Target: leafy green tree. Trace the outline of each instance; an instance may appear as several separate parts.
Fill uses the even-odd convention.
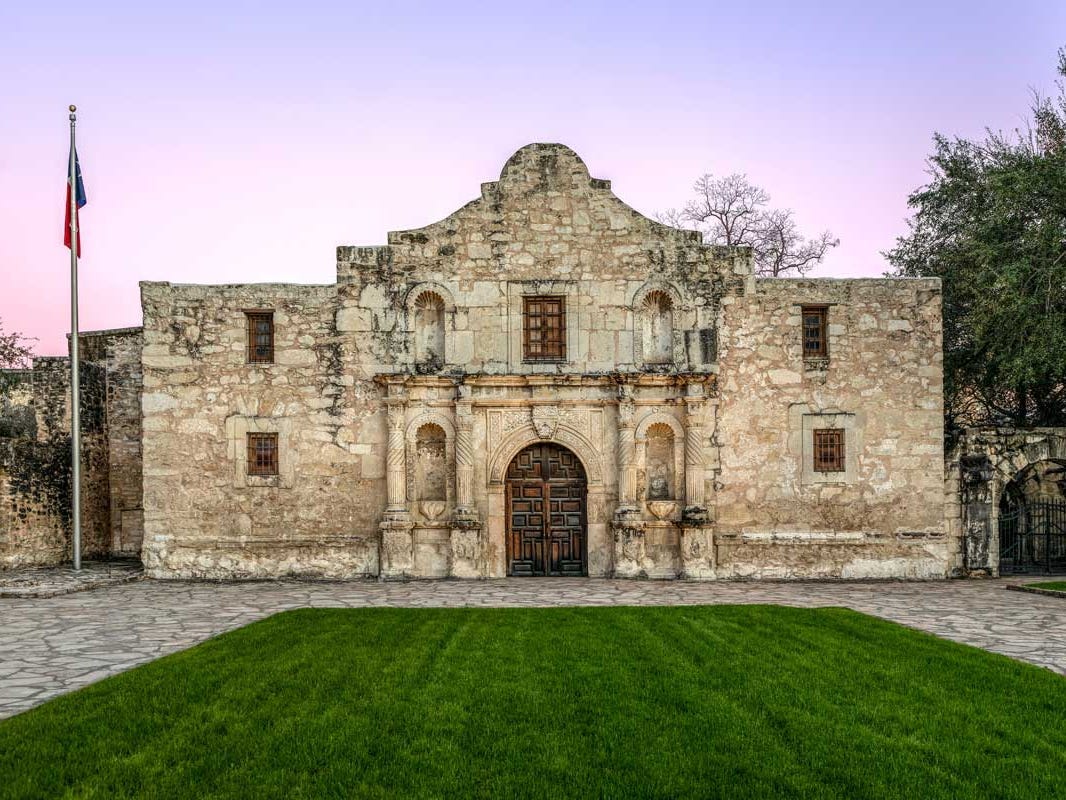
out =
[[[32,356],[31,341],[18,332],[5,333],[2,321],[0,321],[0,398],[16,383],[15,375],[10,371],[28,367]]]
[[[1034,96],[1030,124],[1010,134],[988,131],[981,142],[935,135],[935,151],[929,160],[930,182],[910,195],[908,202],[913,211],[908,234],[898,239],[896,247],[884,254],[899,276],[942,277],[944,296],[945,402],[948,430],[967,425],[1007,423],[1017,425],[1066,425],[1066,89],[1060,79],[1055,97]],[[1066,49],[1059,51],[1058,73],[1066,80]]]

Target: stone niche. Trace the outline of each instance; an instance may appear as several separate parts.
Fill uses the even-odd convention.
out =
[[[454,466],[454,438],[451,423],[440,415],[422,415],[409,426],[407,449],[407,492],[414,522],[413,535],[413,554],[415,574],[425,577],[444,577],[450,574],[451,547],[450,512],[454,504],[455,471]]]

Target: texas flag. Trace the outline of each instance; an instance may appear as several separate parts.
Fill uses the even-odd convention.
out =
[[[80,169],[75,149],[74,154],[74,163],[75,173],[73,184],[76,199],[75,222],[78,231],[77,236],[77,256],[81,256],[80,247],[80,225],[78,221],[77,210],[86,205],[87,200]],[[72,180],[70,173],[70,161],[68,157],[68,176],[67,183],[64,240],[65,247],[71,248],[71,202]]]

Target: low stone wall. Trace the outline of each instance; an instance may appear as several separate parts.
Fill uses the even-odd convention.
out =
[[[70,359],[59,357],[35,358],[32,370],[23,371],[0,405],[0,569],[58,563],[72,557],[70,375]],[[140,547],[139,525],[140,485],[140,329],[88,333],[81,337],[83,358],[80,364],[82,557],[99,558],[122,552],[136,556]],[[114,536],[134,511],[128,537]]]
[[[716,536],[716,576],[720,579],[942,579],[952,576],[954,544],[944,535],[915,536],[909,538],[861,532],[815,532],[800,534],[728,534]]]

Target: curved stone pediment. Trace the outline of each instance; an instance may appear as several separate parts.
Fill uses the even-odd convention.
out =
[[[613,194],[610,181],[592,177],[583,160],[569,147],[556,143],[533,143],[522,147],[506,161],[498,180],[481,184],[481,196],[439,221],[420,228],[388,232],[388,246],[381,248],[338,247],[338,280],[381,280],[403,273],[404,280],[433,280],[435,275],[447,275],[469,280],[527,280],[591,276],[622,279],[657,273],[689,280],[742,275],[749,271],[750,254],[746,248],[719,248],[704,246],[699,231],[677,229],[644,216]]]

